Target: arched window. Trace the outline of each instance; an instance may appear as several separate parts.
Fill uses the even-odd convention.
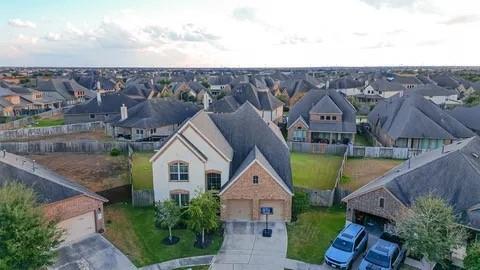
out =
[[[189,204],[190,196],[189,198],[189,193],[188,191],[180,190],[174,190],[170,192],[170,199],[175,202],[178,203],[179,206],[184,207],[182,206],[186,206]]]
[[[221,189],[221,174],[219,173],[214,172],[210,172],[208,173],[207,174],[207,190],[212,191],[217,191]]]
[[[188,181],[189,179],[188,167],[188,163],[178,161],[169,164],[169,171],[170,181]]]

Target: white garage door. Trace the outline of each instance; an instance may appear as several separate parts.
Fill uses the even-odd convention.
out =
[[[57,224],[58,227],[64,230],[64,240],[63,244],[75,241],[95,232],[95,224],[94,213],[93,211],[63,221]]]
[[[227,203],[227,207],[228,219],[231,220],[251,220],[252,218],[252,201],[250,200],[228,200]]]
[[[273,209],[273,215],[269,215],[268,219],[270,220],[268,221],[284,221],[283,208],[284,210],[284,202],[280,200],[263,200],[265,201],[260,201],[260,207],[272,207]],[[261,220],[265,220],[265,215],[261,215]]]

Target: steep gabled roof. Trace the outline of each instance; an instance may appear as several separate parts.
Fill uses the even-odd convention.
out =
[[[450,96],[458,94],[456,90],[452,89],[448,89],[437,85],[431,84],[426,84],[422,85],[419,85],[415,87],[412,91],[413,91],[423,96],[431,96],[429,97],[438,96]]]
[[[310,109],[310,113],[330,113],[341,114],[342,112],[340,109],[330,97],[329,95],[325,95]]]
[[[213,113],[208,115],[213,121],[233,150],[233,158],[231,163],[230,180],[235,175],[250,153],[255,145],[259,149],[274,171],[280,178],[291,191],[293,189],[291,176],[290,157],[289,149],[281,137],[279,137],[269,125],[274,125],[273,123],[264,121],[259,115],[254,107],[248,101],[234,112],[217,114]]]
[[[475,134],[432,102],[417,94],[411,92],[407,94],[394,96],[385,100],[380,101],[368,115],[368,120],[372,126],[379,127],[387,133],[392,139],[405,138],[417,138],[446,139],[467,138],[475,135]]]
[[[65,114],[74,114],[97,113],[120,113],[120,107],[124,104],[128,108],[135,106],[138,102],[127,96],[123,94],[119,93],[105,93],[101,95],[101,103],[97,102],[97,97],[88,101],[85,103],[79,104],[72,107],[65,112]]]
[[[288,128],[301,116],[308,124],[311,130],[318,131],[347,132],[356,132],[356,112],[352,105],[348,102],[344,96],[335,90],[311,90],[306,94],[290,109],[288,120]],[[320,102],[325,96],[329,97],[331,101],[335,104],[342,113],[342,122],[324,123],[314,123],[310,122],[310,110]],[[327,98],[321,103],[331,104]],[[331,108],[327,110],[333,110]]]
[[[476,229],[480,229],[480,218],[478,206],[480,205],[480,160],[478,157],[480,154],[480,137],[473,137],[446,146],[442,149],[433,150],[412,158],[388,172],[384,175],[362,187],[346,197],[342,200],[347,201],[380,188],[384,188],[391,192],[395,197],[405,205],[409,207],[414,203],[416,199],[422,196],[433,194],[442,198],[452,205],[456,213],[460,218],[461,223]]]
[[[467,127],[476,132],[480,132],[480,105],[476,105],[478,106],[470,107],[456,107],[452,110],[447,112],[449,113],[449,114]]]

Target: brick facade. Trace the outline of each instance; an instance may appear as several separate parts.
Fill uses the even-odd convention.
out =
[[[293,133],[294,131],[299,129],[306,130],[307,132],[305,142],[311,142],[311,133],[305,124],[301,121],[297,121],[293,126],[288,129],[288,133],[287,137],[288,141],[292,141],[293,139]]]
[[[227,200],[252,200],[253,211],[251,216],[253,220],[260,220],[260,201],[265,200],[278,200],[284,202],[283,217],[285,221],[290,221],[291,219],[292,196],[280,186],[276,180],[261,166],[257,163],[254,163],[226,190],[220,195],[221,203],[221,219],[225,220],[229,215],[227,207]],[[253,184],[252,180],[254,175],[258,176],[259,181],[258,184]]]
[[[383,188],[375,190],[350,199],[347,202],[347,211],[346,216],[347,220],[354,222],[355,220],[355,212],[358,211],[377,216],[381,217],[390,221],[396,221],[400,219],[408,209],[388,192]],[[380,198],[384,198],[384,206],[380,208]]]
[[[89,197],[82,195],[81,195],[70,198],[50,204],[44,205],[43,209],[44,213],[48,219],[54,220],[58,222],[93,211],[95,211],[96,232],[102,232],[105,228],[104,224],[103,211],[103,202],[99,200]],[[98,217],[100,213],[102,218],[100,220]]]

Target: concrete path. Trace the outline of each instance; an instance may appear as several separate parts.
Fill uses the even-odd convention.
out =
[[[280,222],[276,223],[269,223],[269,227],[273,229],[273,234],[270,238],[262,236],[262,231],[265,227],[265,222],[229,222],[225,224],[225,235],[223,244],[210,269],[215,270],[247,270],[254,269],[275,270],[284,269],[284,261],[286,257],[287,249],[287,232],[285,224]]]
[[[156,264],[150,265],[139,269],[144,270],[170,270],[179,268],[183,268],[196,266],[203,265],[209,265],[211,264],[214,257],[214,255],[206,255],[204,256],[200,256],[184,258],[176,259]]]

